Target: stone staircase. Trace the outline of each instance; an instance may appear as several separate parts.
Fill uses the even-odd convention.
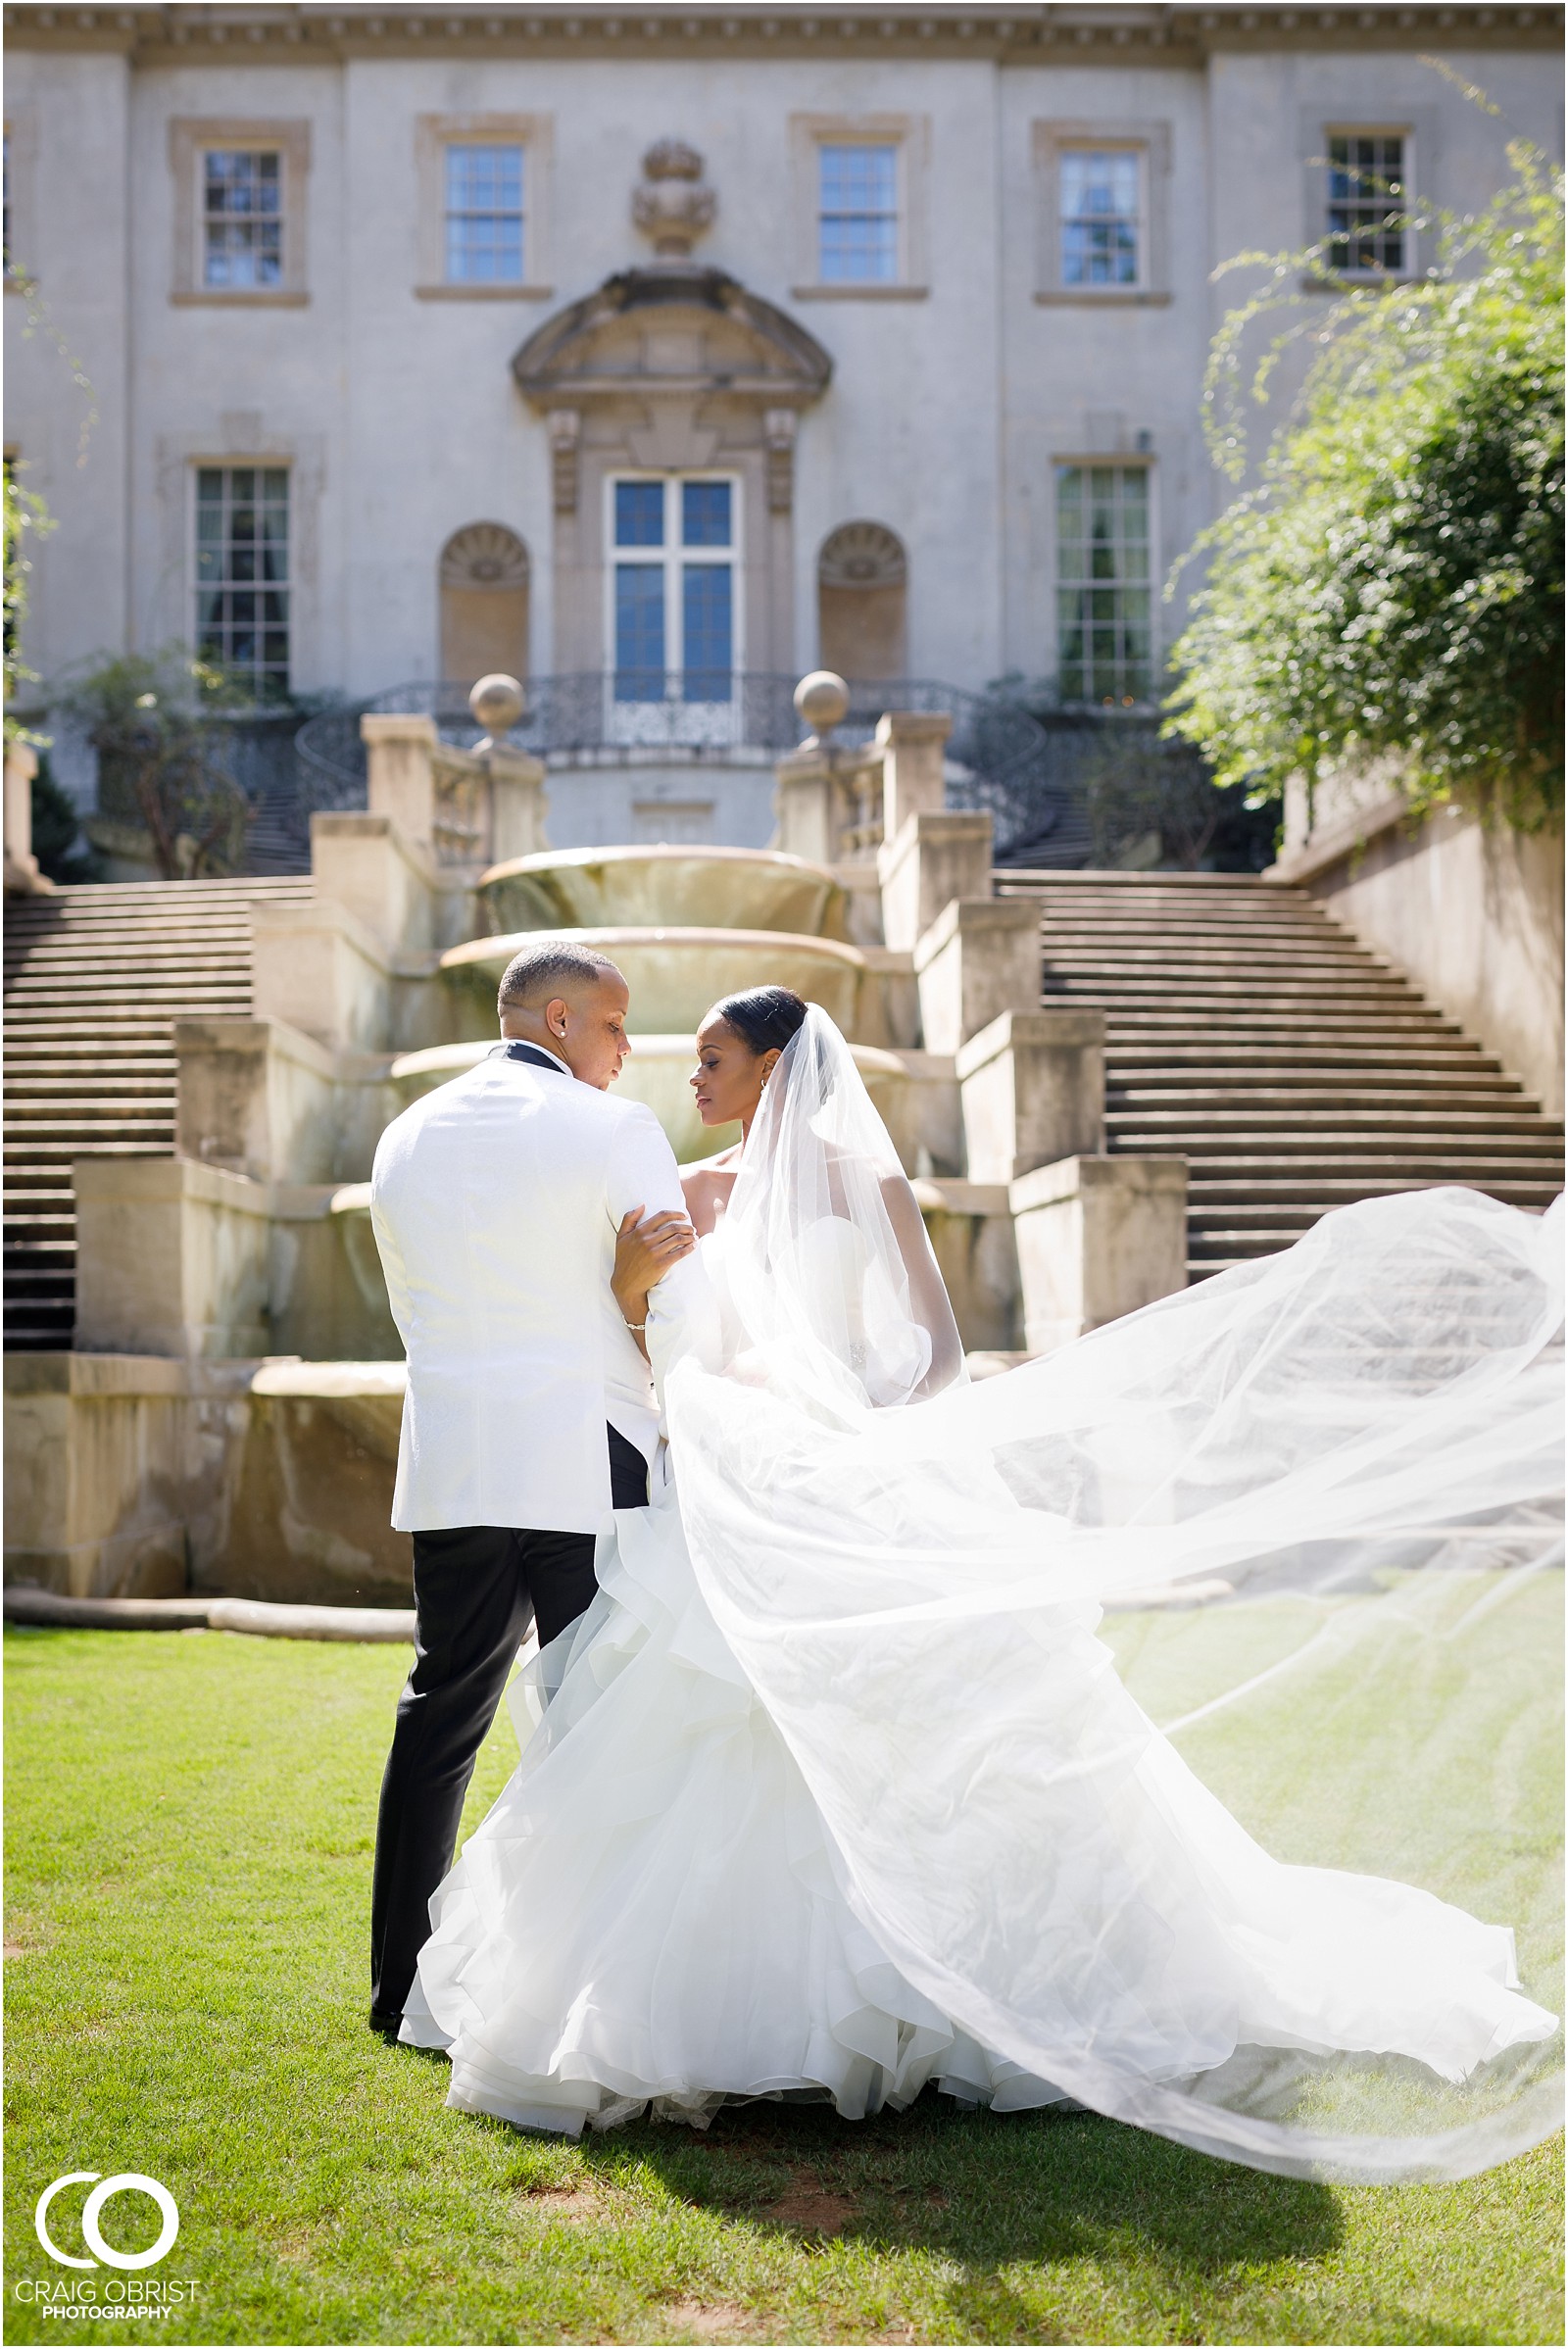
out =
[[[311,895],[309,878],[85,886],[7,903],[4,947],[4,1329],[6,1349],[70,1348],[74,1330],[75,1235],[71,1161],[77,1154],[165,1155],[173,1153],[176,1075],[172,1023],[183,1015],[248,1014],[252,1007],[251,903],[259,897],[295,903]]]
[[[1034,898],[1041,905],[1044,1005],[1101,1005],[1106,1013],[1107,1147],[1112,1150],[1183,1153],[1190,1159],[1189,1279],[1286,1248],[1333,1205],[1381,1194],[1458,1182],[1526,1208],[1544,1209],[1563,1185],[1563,1123],[1546,1118],[1520,1083],[1301,889],[1277,886],[1249,876],[998,870],[998,895]]]

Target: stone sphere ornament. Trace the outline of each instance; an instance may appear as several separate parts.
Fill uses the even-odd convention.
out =
[[[794,707],[801,718],[811,730],[811,737],[818,740],[826,737],[847,713],[850,704],[849,690],[844,679],[833,671],[819,670],[808,674],[800,680],[793,694]]]
[[[485,731],[486,739],[474,747],[480,752],[492,746],[496,738],[504,737],[522,715],[525,704],[522,687],[515,678],[502,671],[481,677],[470,690],[467,703],[475,720]]]

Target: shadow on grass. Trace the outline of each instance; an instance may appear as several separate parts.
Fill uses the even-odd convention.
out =
[[[1169,2282],[1201,2281],[1259,2264],[1318,2261],[1338,2248],[1344,2232],[1339,2205],[1325,2186],[1227,2165],[1136,2129],[1088,2115],[968,2113],[930,2089],[909,2112],[853,2124],[822,2108],[759,2104],[722,2110],[706,2135],[677,2125],[641,2124],[584,2147],[586,2164],[608,2178],[640,2164],[686,2204],[804,2240],[837,2237],[886,2251],[927,2249],[962,2263],[972,2274],[955,2292],[954,2310],[983,2335],[997,2337],[1005,2288],[990,2272],[1013,2262],[1052,2265],[1102,2257],[1145,2262]]]

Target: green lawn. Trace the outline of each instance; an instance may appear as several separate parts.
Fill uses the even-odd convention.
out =
[[[814,2109],[749,2108],[722,2116],[707,2137],[675,2126],[639,2126],[567,2149],[445,2110],[442,2064],[375,2041],[365,2029],[367,1914],[375,1789],[406,1650],[310,1645],[228,1637],[9,1632],[7,2338],[22,2341],[84,2333],[18,2301],[15,2286],[53,2274],[30,2223],[39,2190],[65,2171],[150,2172],[178,2198],[183,2232],[156,2276],[196,2279],[198,2297],[156,2324],[89,2326],[186,2342],[903,2341],[1560,2342],[1561,2147],[1456,2186],[1352,2190],[1253,2175],[1090,2117],[962,2116],[932,2095],[906,2116],[852,2126]],[[500,1728],[483,1754],[468,1823],[499,1787],[515,1748]],[[105,2229],[128,2248],[140,2202],[115,2204]],[[59,2241],[71,2248],[81,2187],[59,2197]]]

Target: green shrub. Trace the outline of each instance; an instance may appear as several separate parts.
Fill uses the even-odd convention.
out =
[[[1205,396],[1211,447],[1234,475],[1244,465],[1242,344],[1259,317],[1285,302],[1316,304],[1311,320],[1277,337],[1250,378],[1254,398],[1266,399],[1285,346],[1308,331],[1320,345],[1292,419],[1269,446],[1258,480],[1195,543],[1211,566],[1172,659],[1178,676],[1166,727],[1200,747],[1220,784],[1245,783],[1253,794],[1383,759],[1416,806],[1452,798],[1533,827],[1561,810],[1563,784],[1563,180],[1533,148],[1509,148],[1515,178],[1478,218],[1441,218],[1440,263],[1422,283],[1347,290],[1326,272],[1320,252],[1271,257],[1272,286],[1233,314],[1214,343]],[[1300,291],[1303,269],[1321,290]]]

